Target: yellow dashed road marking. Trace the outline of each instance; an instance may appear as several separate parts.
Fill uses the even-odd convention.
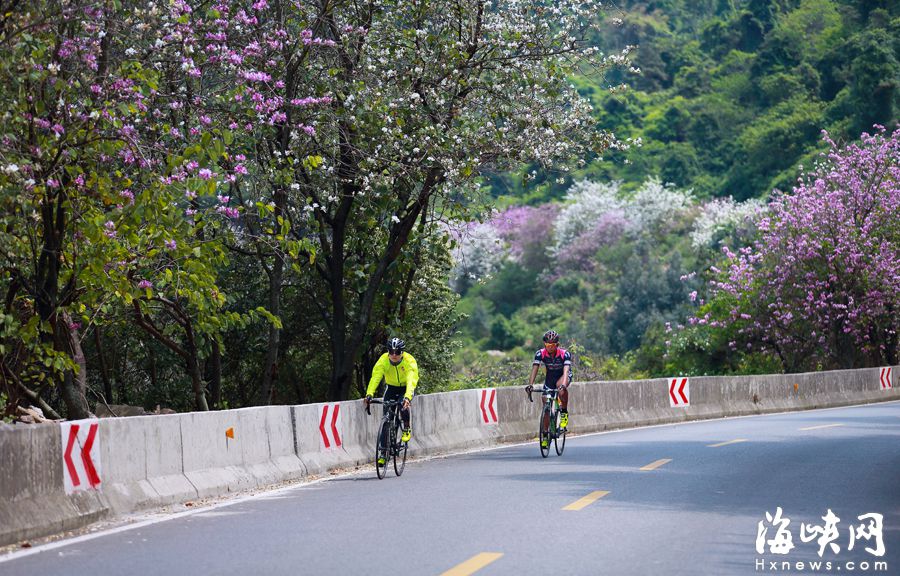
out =
[[[660,459],[645,466],[639,469],[642,471],[648,471],[653,470],[662,466],[672,461],[669,459]]]
[[[746,439],[733,439],[735,440],[731,440],[714,444],[708,445],[708,447],[719,447],[737,443],[745,442],[748,440]]]
[[[564,507],[563,510],[569,510],[576,511],[584,508],[599,499],[610,493],[607,491],[594,491],[586,496]]]
[[[474,573],[502,557],[502,553],[483,552],[474,556],[462,563],[441,574],[441,576],[468,576]]]
[[[833,424],[814,426],[801,428],[798,430],[804,431],[821,429],[844,426],[840,423],[835,423],[837,424]]]

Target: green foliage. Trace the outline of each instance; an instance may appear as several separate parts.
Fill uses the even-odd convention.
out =
[[[423,393],[441,391],[453,374],[453,356],[459,346],[448,338],[454,326],[462,320],[462,314],[455,308],[459,298],[449,287],[446,281],[451,267],[451,260],[445,244],[435,241],[427,259],[417,268],[414,286],[409,296],[408,314],[385,328],[387,333],[399,335],[408,343],[408,350],[416,357],[420,372],[420,383],[417,389]]]
[[[497,313],[508,316],[527,303],[533,301],[537,295],[537,272],[528,270],[516,262],[508,262],[492,277],[490,282],[481,287],[476,292],[493,303],[493,308]]]
[[[889,5],[831,0],[703,2],[687,3],[676,0],[649,3],[635,0],[621,3],[623,24],[610,27],[602,40],[608,53],[625,44],[639,45],[634,62],[641,73],[623,78],[633,90],[608,94],[597,80],[581,76],[573,80],[582,93],[589,95],[595,105],[598,125],[625,137],[642,139],[644,147],[591,159],[575,176],[599,181],[622,180],[624,189],[634,187],[651,173],[694,191],[701,197],[735,197],[740,199],[766,197],[774,187],[795,181],[800,160],[820,150],[818,134],[823,129],[846,141],[877,124],[892,126],[900,116],[900,11],[895,2]],[[531,205],[561,197],[565,189],[554,188],[539,172],[534,180],[513,188],[494,189],[495,195],[513,194]],[[504,181],[500,175],[491,184]]]
[[[0,422],[9,423],[13,422],[14,415],[10,413],[10,409],[9,400],[8,396],[4,393],[0,391]]]
[[[682,268],[680,253],[674,252],[664,266],[657,260],[651,259],[650,247],[643,243],[634,254],[626,261],[623,272],[618,283],[618,296],[615,308],[610,315],[609,322],[611,349],[614,353],[622,354],[640,347],[645,333],[652,326],[657,326],[667,321],[674,322],[678,317],[679,307],[684,301],[685,291],[680,278],[686,273]]]
[[[452,379],[445,389],[448,391],[479,388],[520,385],[524,386],[527,382],[531,367],[531,359],[520,353],[494,355],[486,354],[482,351],[464,349],[457,353],[457,364],[466,365],[465,369],[455,371]]]
[[[760,122],[748,126],[737,138],[736,162],[729,172],[726,189],[736,198],[742,200],[757,196],[756,191],[771,189],[771,181],[781,173],[794,166],[799,159],[809,148],[807,143],[818,135],[824,123],[824,109],[821,103],[808,101],[802,96],[781,103],[770,109]],[[773,154],[773,150],[778,150],[778,154]]]

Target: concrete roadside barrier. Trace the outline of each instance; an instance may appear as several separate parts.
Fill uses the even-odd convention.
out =
[[[97,425],[96,465],[100,482],[69,492],[65,491],[62,435],[68,423],[0,427],[0,545],[87,525],[101,518],[202,498],[220,495],[372,463],[382,413],[376,404],[368,417],[360,400],[346,402],[252,408],[215,412],[140,416],[82,422],[82,427]],[[578,434],[610,429],[722,417],[808,409],[900,399],[900,388],[896,384],[898,370],[893,370],[892,389],[885,386],[883,370],[867,369],[782,375],[715,377],[692,377],[684,387],[685,397],[675,408],[669,379],[604,382],[575,382],[570,389],[570,432]],[[467,390],[417,396],[413,404],[411,457],[431,455],[536,438],[541,405],[538,393],[530,404],[521,385],[487,391]]]
[[[482,424],[478,390],[461,390],[463,391],[441,393],[417,396],[414,400],[412,421],[413,439],[410,444],[409,456],[416,456],[456,451],[491,445],[500,440],[500,432],[498,426],[486,426]]]
[[[0,434],[0,521],[0,544],[7,544],[23,539],[61,532],[90,524],[109,515],[110,511],[102,494],[98,491],[82,491],[67,495],[64,489],[61,434],[59,424],[37,424],[1,429]]]

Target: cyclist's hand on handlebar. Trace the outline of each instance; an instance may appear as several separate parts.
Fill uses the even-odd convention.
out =
[[[533,390],[533,386],[530,384],[525,387],[525,389],[526,393],[531,394]]]
[[[372,395],[368,395],[363,399],[366,410],[368,410],[370,406],[372,399]]]
[[[409,408],[410,404],[410,399],[408,398],[404,398],[403,401],[401,409],[403,410],[407,410]]]

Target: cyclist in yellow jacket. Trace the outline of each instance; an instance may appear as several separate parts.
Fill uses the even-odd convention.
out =
[[[402,442],[409,442],[411,436],[410,415],[409,406],[414,394],[419,378],[417,363],[412,355],[404,351],[405,343],[399,338],[390,338],[387,344],[388,352],[382,355],[374,366],[364,402],[367,408],[383,378],[387,385],[383,400],[388,401],[403,398],[400,412],[403,425]]]

